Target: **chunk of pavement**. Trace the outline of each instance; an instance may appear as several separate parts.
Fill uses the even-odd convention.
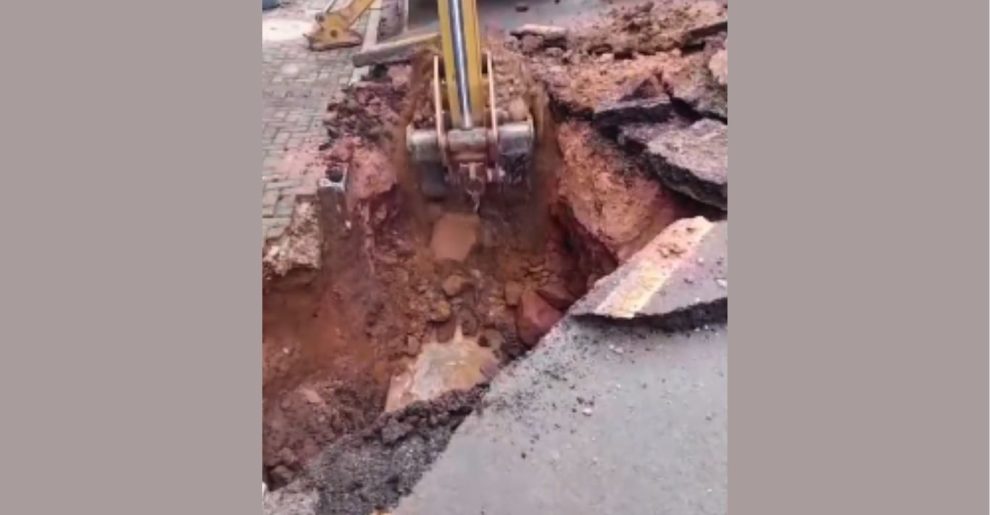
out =
[[[321,514],[366,514],[392,512],[389,508],[410,491],[422,475],[446,447],[454,429],[458,427],[480,397],[480,389],[450,392],[428,402],[416,402],[378,418],[371,425],[360,431],[346,435],[330,444],[311,465],[310,483],[317,489],[318,501],[315,512]],[[383,442],[382,431],[393,417],[412,427],[406,436],[390,444]]]
[[[600,280],[589,293],[575,304],[569,312],[575,316],[626,320],[645,319],[672,330],[686,330],[714,323],[725,323],[727,315],[727,222],[713,223],[702,217],[681,219],[665,229],[641,250],[611,274]]]
[[[690,20],[685,27],[682,39],[685,44],[691,44],[701,39],[727,31],[728,14],[726,8],[715,1],[706,0],[700,2],[696,2],[687,7],[685,11],[686,17]]]
[[[553,282],[540,287],[536,292],[552,306],[558,310],[565,311],[576,299],[575,295],[563,284],[558,282]]]
[[[720,86],[727,87],[728,81],[728,66],[727,47],[719,50],[713,55],[709,61],[708,66],[710,72]]]
[[[471,282],[468,279],[458,274],[454,274],[446,278],[442,284],[442,288],[445,294],[449,297],[455,297],[463,292]]]
[[[591,120],[596,107],[607,101],[628,100],[635,98],[646,98],[652,85],[643,83],[649,81],[650,77],[660,74],[666,66],[674,66],[679,58],[666,54],[638,55],[621,63],[598,61],[575,63],[567,66],[553,65],[534,69],[534,76],[546,86],[551,108],[554,112],[571,117]],[[662,87],[659,92],[665,92]]]
[[[597,107],[592,116],[593,123],[599,128],[608,127],[613,127],[631,123],[662,122],[667,120],[673,112],[672,104],[669,96],[663,95],[650,98],[611,102],[607,102]]]
[[[565,40],[567,36],[568,32],[565,27],[549,25],[531,24],[525,24],[509,32],[518,39],[528,35],[540,37],[547,42],[556,42]]]
[[[400,422],[396,419],[393,418],[388,420],[388,421],[382,429],[380,435],[384,444],[391,444],[399,440],[407,434],[413,429],[411,425]]]
[[[696,122],[687,128],[670,130],[662,132],[648,143],[644,152],[649,167],[666,186],[704,203],[727,210],[728,164],[728,132],[727,125],[711,119],[704,119]]]
[[[527,345],[532,346],[536,344],[542,336],[546,334],[562,317],[562,313],[551,305],[535,292],[530,289],[522,294],[516,316],[517,331],[520,340]]]
[[[708,69],[709,60],[699,53],[668,63],[663,72],[662,81],[664,88],[671,97],[682,102],[702,116],[728,119],[728,109],[727,90],[717,84],[717,80]]]
[[[504,286],[504,299],[507,306],[514,307],[519,304],[521,296],[523,292],[523,286],[519,283],[513,281],[509,281]]]
[[[425,401],[435,399],[448,392],[456,390],[468,390],[487,379],[486,370],[498,361],[490,348],[483,347],[474,340],[457,335],[447,343],[432,342],[424,344],[419,355],[398,374],[392,377],[386,397],[386,412],[393,412],[417,401]]]
[[[311,282],[317,275],[322,263],[320,251],[324,236],[320,230],[315,206],[311,201],[305,200],[296,204],[288,227],[277,240],[267,245],[263,252],[262,262],[264,278],[276,277],[292,277],[292,282],[298,284]]]
[[[689,126],[689,123],[680,122],[682,121],[675,119],[667,123],[633,123],[624,125],[619,128],[619,132],[617,138],[619,145],[632,152],[639,153],[643,152],[650,141],[658,137],[661,133],[675,129]]]

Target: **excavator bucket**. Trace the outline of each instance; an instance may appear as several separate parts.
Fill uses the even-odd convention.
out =
[[[358,46],[364,41],[362,35],[350,28],[364,12],[373,4],[375,0],[351,0],[347,6],[338,10],[333,10],[334,1],[327,5],[322,13],[316,15],[316,23],[309,33],[305,34],[310,49],[314,51],[322,51],[340,48]]]
[[[530,113],[516,113],[514,118],[498,104],[496,92],[496,72],[491,55],[483,50],[475,0],[438,0],[440,45],[441,51],[433,60],[432,91],[434,127],[411,127],[407,128],[407,145],[413,163],[423,167],[439,167],[445,171],[445,182],[458,187],[470,195],[477,210],[486,186],[491,183],[519,182],[531,159],[536,138],[534,121]]]

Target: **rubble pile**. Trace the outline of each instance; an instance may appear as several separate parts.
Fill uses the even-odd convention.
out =
[[[559,134],[566,162],[569,147],[579,154],[588,154],[587,147],[596,145],[585,126],[595,127],[597,133],[619,145],[666,188],[721,211],[727,210],[728,68],[727,7],[713,1],[700,1],[673,10],[662,9],[651,2],[613,9],[603,22],[580,30],[528,25],[514,32],[506,46],[530,57],[535,77],[546,86],[555,115],[580,128]],[[590,156],[578,155],[572,161],[585,164]],[[608,155],[596,149],[594,155]]]

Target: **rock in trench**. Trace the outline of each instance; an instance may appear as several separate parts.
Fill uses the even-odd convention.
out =
[[[528,290],[521,295],[516,318],[517,328],[519,339],[527,345],[532,346],[536,344],[542,336],[546,334],[562,317],[562,313],[552,306],[535,292]]]
[[[537,293],[552,306],[558,310],[565,311],[577,298],[572,294],[564,284],[554,282],[542,286],[538,289]]]
[[[523,286],[517,282],[509,281],[504,286],[504,297],[506,304],[511,307],[515,307],[519,304],[521,296],[523,292]]]
[[[699,55],[694,55],[668,64],[663,71],[662,81],[664,88],[671,97],[682,102],[688,106],[700,116],[724,119],[728,118],[727,88],[718,86],[717,78],[713,76],[709,69],[709,60]]]
[[[445,294],[449,297],[455,297],[463,292],[471,282],[464,277],[458,274],[454,274],[445,279],[442,284],[442,288]]]

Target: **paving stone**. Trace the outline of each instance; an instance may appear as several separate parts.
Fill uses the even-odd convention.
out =
[[[281,197],[274,207],[274,215],[280,217],[286,217],[291,216],[294,207],[295,199],[294,195],[290,196],[286,195]]]
[[[263,176],[274,176],[287,156],[309,143],[309,139],[323,137],[319,120],[327,102],[347,82],[340,77],[349,77],[354,69],[349,58],[354,49],[342,49],[323,52],[313,52],[306,49],[301,34],[298,38],[284,41],[262,40],[262,93],[264,126],[261,135],[263,153],[261,170]],[[284,192],[294,192],[301,187],[299,181],[279,180],[277,176],[268,178],[263,191],[262,214],[263,235],[277,238],[288,224],[288,216],[291,212],[295,196]],[[314,12],[321,11],[325,4],[322,0],[302,0],[262,14],[262,20],[284,19],[312,23]],[[368,12],[355,23],[355,29],[362,33],[367,25]],[[272,200],[272,190],[283,197]]]
[[[270,206],[274,207],[278,199],[279,195],[278,190],[266,188],[263,194],[262,201],[262,206]]]

